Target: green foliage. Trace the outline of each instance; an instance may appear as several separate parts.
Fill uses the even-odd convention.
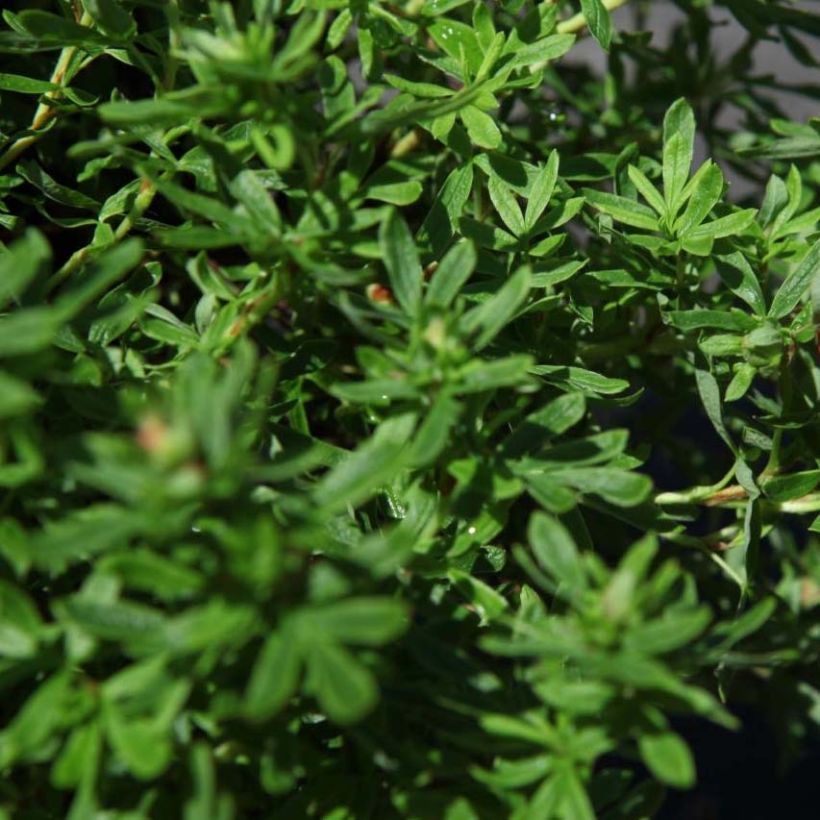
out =
[[[686,720],[738,729],[738,706],[770,714],[787,765],[819,731],[820,467],[818,320],[820,313],[820,121],[790,123],[777,106],[778,81],[749,70],[756,43],[775,37],[807,66],[820,17],[789,2],[688,2],[667,49],[642,32],[641,14],[611,18],[618,1],[314,0],[46,0],[5,3],[0,41],[0,638],[2,816],[90,818],[604,818],[652,817],[668,790],[694,787],[699,760]],[[747,34],[729,57],[711,47],[717,13],[729,10]],[[608,57],[603,80],[572,56],[576,41],[590,32]],[[726,179],[743,180],[751,194],[735,195]],[[817,99],[816,85],[787,89]]]

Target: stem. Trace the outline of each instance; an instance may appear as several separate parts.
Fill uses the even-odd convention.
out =
[[[583,13],[578,13],[572,17],[558,24],[557,29],[558,33],[575,33],[584,29],[587,25],[587,21]],[[608,11],[612,11],[625,4],[629,1],[627,0],[603,0],[603,5]]]
[[[772,439],[772,447],[769,458],[761,476],[764,479],[778,472],[781,466],[781,457],[783,433],[783,428],[777,428],[774,432]],[[782,402],[781,418],[789,412],[792,396],[791,376],[788,361],[783,361],[779,382]]]
[[[62,95],[59,88],[45,94],[45,99],[38,105],[29,128],[32,133],[18,139],[0,156],[0,171],[11,164],[26,150],[41,138],[43,130],[56,114],[56,108],[48,104],[48,100],[56,100]],[[77,51],[76,46],[69,46],[62,49],[49,81],[53,84],[63,87],[67,84],[68,80],[67,72],[71,62]],[[92,20],[86,12],[79,21],[80,25],[87,26]]]
[[[121,241],[130,231],[150,205],[156,193],[156,186],[149,179],[143,179],[140,189],[130,210],[118,226],[114,234],[115,242]],[[91,246],[85,246],[74,253],[66,262],[51,278],[46,286],[46,294],[50,293],[83,265],[95,248]],[[105,249],[112,245],[105,245]]]

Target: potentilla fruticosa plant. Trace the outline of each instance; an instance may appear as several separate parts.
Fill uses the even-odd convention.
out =
[[[738,734],[751,714],[770,727],[784,771],[817,741],[820,712],[820,369],[818,365],[820,120],[791,113],[817,102],[818,4],[745,0],[678,1],[659,30],[656,3],[635,1],[301,0],[12,0],[3,4],[0,55],[0,817],[93,819],[366,818],[565,820],[651,817],[699,782],[698,726]],[[758,43],[774,41],[810,78],[792,81],[760,66]],[[726,23],[739,32],[732,50],[714,37]]]

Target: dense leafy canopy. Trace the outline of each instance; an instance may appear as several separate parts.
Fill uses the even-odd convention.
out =
[[[758,41],[775,37],[805,66],[815,66],[820,19],[802,4],[740,0],[680,2],[681,21],[665,45],[643,30],[647,3],[612,21],[619,0],[469,2],[465,0],[239,0],[57,0],[5,3],[0,41],[0,647],[2,810],[12,818],[517,818],[521,820],[651,817],[669,789],[691,788],[699,763],[677,726],[683,715],[735,729],[740,703],[771,714],[787,764],[816,733],[820,719],[820,369],[818,365],[820,121],[790,122],[783,93],[817,95],[817,86],[783,86],[751,69]],[[730,14],[746,32],[733,54],[713,50],[714,23]],[[573,54],[589,32],[608,55],[603,79]],[[733,193],[726,177],[746,181],[746,200]]]

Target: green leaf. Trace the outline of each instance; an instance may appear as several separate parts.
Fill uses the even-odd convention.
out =
[[[680,235],[686,235],[691,233],[693,229],[700,225],[720,200],[723,192],[724,182],[723,175],[719,167],[709,160],[698,171],[692,181],[692,188],[689,200],[683,213],[675,223],[676,232]]]
[[[257,720],[266,719],[280,711],[296,691],[302,667],[301,648],[295,635],[290,633],[286,628],[281,628],[267,638],[255,661],[245,696],[244,710],[248,717]]]
[[[755,209],[746,209],[703,224],[686,232],[686,239],[696,242],[705,239],[715,239],[735,235],[741,233],[754,222],[756,214]]]
[[[532,185],[526,204],[525,219],[525,228],[530,233],[548,204],[553,194],[558,176],[559,162],[559,153],[553,149],[544,168],[539,170],[535,180]]]
[[[508,70],[516,70],[522,68],[527,68],[534,72],[542,68],[548,63],[557,59],[569,51],[575,42],[575,34],[557,33],[523,45],[517,43],[510,60],[505,66]]]
[[[798,304],[812,282],[820,277],[820,240],[817,240],[812,246],[794,271],[783,282],[774,297],[768,314],[770,318],[779,319],[788,315]]]
[[[492,150],[498,148],[502,142],[502,135],[494,121],[489,115],[475,106],[469,105],[460,110],[459,114],[464,124],[471,142],[481,148]]]
[[[806,495],[814,490],[820,482],[820,470],[810,470],[770,478],[762,485],[764,492],[769,499],[776,502],[786,501]]]
[[[473,165],[469,163],[452,171],[446,179],[419,231],[419,240],[429,237],[435,252],[441,254],[450,242],[471,192],[474,176]]]
[[[707,371],[698,369],[695,373],[697,387],[703,406],[710,421],[717,432],[731,450],[736,453],[735,446],[724,424],[721,406],[719,385],[713,375]]]
[[[119,3],[114,0],[83,0],[83,6],[102,32],[107,35],[121,39],[130,39],[136,33],[136,26],[132,15],[124,10]]]
[[[379,246],[387,268],[391,286],[399,303],[408,316],[415,317],[420,307],[422,290],[422,272],[413,238],[405,221],[396,210],[391,210],[386,221],[382,225],[379,232]]]
[[[461,368],[458,374],[457,390],[461,393],[472,393],[501,388],[522,385],[528,383],[527,374],[532,366],[532,358],[528,355],[515,355],[487,362],[477,360]]]
[[[583,189],[584,195],[589,203],[599,210],[611,216],[616,220],[633,227],[651,231],[658,231],[660,227],[657,217],[651,209],[633,200],[620,196],[591,189]]]
[[[581,0],[581,9],[591,33],[605,51],[608,51],[612,36],[612,26],[610,17],[607,9],[601,0]]]
[[[646,476],[613,468],[580,467],[576,468],[563,469],[555,476],[581,492],[595,494],[615,505],[628,507],[640,504],[649,496],[652,488],[652,481]]]
[[[575,543],[566,528],[556,519],[542,513],[535,513],[530,519],[528,529],[528,538],[539,565],[545,570],[573,597],[587,589],[586,573]]]
[[[61,294],[54,304],[55,313],[63,319],[68,319],[90,304],[137,266],[142,261],[144,249],[142,241],[136,238],[130,238],[108,249],[92,261],[67,291]]]
[[[714,328],[744,332],[752,330],[758,326],[759,322],[746,314],[739,311],[725,311],[705,309],[694,309],[686,311],[670,311],[667,315],[671,324],[687,332],[704,328]]]
[[[313,494],[316,502],[326,515],[360,504],[376,492],[395,475],[404,463],[409,450],[407,444],[416,421],[415,414],[407,413],[392,418],[382,423],[370,439],[336,466],[317,484]]]
[[[661,217],[665,216],[667,208],[662,195],[650,180],[636,166],[630,165],[627,170],[629,178],[647,202],[656,212]]]
[[[661,654],[674,651],[688,644],[704,631],[712,618],[708,608],[701,607],[682,613],[671,612],[660,618],[631,627],[623,639],[624,646],[646,654]]]
[[[647,767],[658,780],[674,788],[685,789],[691,788],[696,780],[695,767],[691,752],[685,742],[676,734],[669,731],[641,735],[637,741],[642,758]]]
[[[462,408],[459,402],[446,393],[442,392],[436,398],[426,417],[420,426],[413,443],[412,465],[417,468],[425,467],[435,462],[443,449],[450,443],[452,430],[459,420]]]
[[[483,60],[483,52],[479,44],[474,30],[470,26],[448,18],[437,20],[427,27],[427,32],[441,49],[459,62],[464,58],[469,71],[473,74],[477,73]]]
[[[507,228],[516,236],[521,236],[525,231],[525,224],[523,215],[514,193],[498,176],[492,175],[489,180],[488,191],[492,202]]]
[[[369,646],[380,646],[393,640],[404,632],[408,625],[408,617],[405,607],[400,601],[382,597],[359,597],[320,606],[310,611],[308,618],[311,629],[342,643]]]
[[[493,340],[515,314],[527,297],[531,286],[531,276],[528,268],[521,268],[509,278],[497,292],[487,300],[463,317],[463,326],[466,331],[476,335],[473,349],[479,351]]]
[[[477,258],[474,244],[468,240],[461,240],[448,251],[439,263],[428,285],[425,296],[425,301],[428,305],[443,308],[448,307],[460,292],[462,287],[471,276],[476,266]]]
[[[668,110],[665,116],[663,126],[663,152],[662,169],[664,188],[664,197],[667,204],[667,210],[671,217],[675,217],[682,203],[682,193],[689,178],[693,156],[695,129],[694,115],[687,101],[681,97]]]
[[[96,774],[102,747],[102,735],[98,721],[92,721],[73,728],[60,754],[55,761],[51,774],[51,781],[57,788],[64,789],[76,788],[85,779]]]
[[[373,709],[378,699],[378,689],[373,675],[348,652],[340,647],[317,640],[311,647],[308,657],[309,677],[310,686],[318,701],[320,706],[334,722],[345,725],[357,722]]]
[[[476,609],[484,621],[493,621],[508,609],[507,601],[501,594],[491,587],[468,573],[458,569],[451,569],[448,573],[448,577],[455,587]]]
[[[737,401],[745,395],[752,383],[757,371],[755,367],[747,363],[742,363],[736,366],[734,375],[731,382],[727,387],[724,397],[725,402]]]
[[[15,92],[16,93],[40,95],[60,88],[60,86],[48,81],[33,78],[21,75],[5,73],[0,73],[0,90]]]
[[[739,251],[727,256],[720,256],[715,258],[717,271],[722,280],[736,295],[753,309],[758,316],[764,316],[766,312],[764,296],[758,279],[745,257]]]
[[[538,410],[528,415],[524,423],[528,426],[535,426],[543,428],[553,435],[561,434],[575,425],[583,418],[586,412],[586,402],[584,396],[579,393],[566,393],[553,400]]]
[[[107,602],[87,600],[83,597],[76,596],[61,602],[61,609],[71,621],[90,635],[106,640],[127,642],[134,641],[139,642],[155,636],[165,624],[165,619],[159,611],[146,605],[125,601]]]
[[[118,708],[112,705],[108,705],[102,710],[106,736],[113,750],[133,775],[141,780],[152,780],[162,773],[170,763],[172,758],[171,744],[164,729],[159,729],[151,720],[129,718],[122,714]]]
[[[41,273],[51,257],[50,246],[41,233],[35,230],[29,230],[18,240],[0,254],[0,307],[4,306],[7,302],[18,299],[35,278]]]
[[[0,419],[5,419],[14,416],[22,415],[30,411],[40,403],[40,398],[36,391],[26,382],[0,371]]]

